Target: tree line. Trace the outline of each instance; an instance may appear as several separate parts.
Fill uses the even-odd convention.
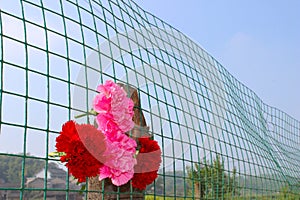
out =
[[[4,181],[4,183],[11,183],[20,184],[22,180],[22,176],[24,176],[24,178],[33,176],[38,172],[42,170],[45,166],[45,162],[42,160],[30,158],[23,159],[22,155],[8,156],[4,155],[0,155],[0,180]],[[23,163],[24,161],[24,172],[22,169]]]

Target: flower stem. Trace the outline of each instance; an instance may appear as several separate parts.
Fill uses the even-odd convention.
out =
[[[139,150],[136,150],[136,152],[134,156],[135,159],[138,155],[139,153]]]
[[[59,157],[64,156],[67,154],[63,152],[51,152],[50,154],[49,152],[49,157]]]
[[[74,116],[75,119],[77,119],[85,116],[92,115],[96,116],[98,113],[96,111],[92,110],[86,113]]]

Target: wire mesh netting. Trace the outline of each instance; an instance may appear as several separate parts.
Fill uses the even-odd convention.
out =
[[[190,39],[174,28],[144,10],[130,0],[13,0],[1,1],[0,20],[1,69],[0,76],[0,199],[87,199],[88,188],[82,191],[58,159],[48,157],[49,153],[55,151],[55,140],[64,122],[90,110],[97,85],[109,79],[136,87],[141,101],[141,108],[152,133],[162,148],[162,162],[159,172],[159,178],[145,190],[145,199],[300,199],[300,122],[279,110],[264,104],[256,94],[237,80],[215,59]],[[84,123],[93,121],[92,117],[85,117],[77,121]]]

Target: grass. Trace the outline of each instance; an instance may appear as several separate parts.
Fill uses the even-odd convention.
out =
[[[225,197],[222,199],[227,200],[268,200],[272,199],[279,200],[300,200],[300,194],[296,195],[297,194],[285,194],[287,195],[279,194],[276,194],[272,195],[252,195],[233,197]],[[184,200],[193,199],[195,198],[189,197],[168,197],[152,195],[146,195],[145,200],[175,200],[173,199],[180,200]],[[214,200],[210,198],[209,198],[205,198],[205,200]]]

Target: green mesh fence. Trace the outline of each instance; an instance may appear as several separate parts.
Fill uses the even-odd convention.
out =
[[[64,122],[90,110],[97,85],[109,79],[119,82],[129,84],[137,89],[141,100],[141,108],[152,133],[162,148],[162,162],[157,180],[145,190],[145,199],[300,199],[300,122],[279,110],[264,104],[256,94],[237,80],[210,55],[190,39],[169,25],[144,10],[130,0],[30,0],[1,1],[0,14],[0,61],[1,66],[0,79],[0,199],[87,199],[88,188],[79,194],[80,188],[68,174],[65,167],[56,159],[51,158],[47,155],[55,150],[55,140]],[[80,122],[93,122],[91,117],[78,120]]]

